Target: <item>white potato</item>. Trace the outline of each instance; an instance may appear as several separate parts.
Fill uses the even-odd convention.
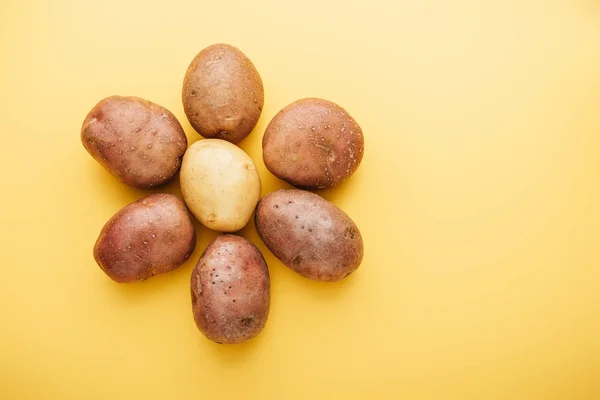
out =
[[[260,178],[254,164],[249,156],[238,147],[224,140],[218,139],[205,139],[194,143],[186,152],[183,158],[180,175],[181,189],[186,204],[195,217],[205,226],[216,231],[227,232],[238,231],[247,224],[260,198],[261,185]]]

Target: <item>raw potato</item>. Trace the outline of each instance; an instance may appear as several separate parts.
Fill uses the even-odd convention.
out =
[[[350,177],[357,169],[362,159],[364,150],[364,142],[362,130],[355,120],[341,107],[330,101],[313,98],[308,98],[294,102],[280,111],[269,124],[263,137],[263,157],[266,167],[276,176],[297,187],[308,189],[321,189],[335,186]]]
[[[217,44],[208,47],[201,51],[190,64],[184,79],[182,97],[185,112],[190,123],[196,131],[206,138],[217,138],[237,143],[250,134],[259,120],[264,102],[264,92],[262,80],[258,72],[250,60],[238,49],[232,46],[224,44]]]
[[[268,317],[270,302],[270,285],[268,268],[260,251],[250,242],[242,237],[228,234],[217,237],[206,249],[193,271],[191,279],[191,290],[193,314],[197,326],[209,339],[218,343],[238,343],[256,337],[264,327]]]
[[[211,229],[224,232],[234,232],[243,228],[250,219],[260,197],[261,185],[260,178],[255,166],[249,156],[236,146],[226,141],[218,139],[205,139],[194,143],[185,154],[182,165],[180,176],[182,194],[187,205],[190,210],[202,224]]]
[[[187,147],[187,139],[181,125],[170,111],[149,101],[136,97],[113,96],[100,101],[88,114],[82,126],[81,139],[85,148],[101,165],[127,185],[144,189],[155,187],[168,182],[179,170],[182,157]]]
[[[256,210],[255,221],[257,230],[264,243],[275,256],[287,266],[299,274],[310,279],[324,281],[340,281],[358,268],[363,258],[363,243],[361,235],[356,225],[349,216],[333,204],[313,193],[296,189],[274,191],[261,200]]]
[[[179,198],[173,195],[164,193],[158,193],[143,198],[125,207],[118,212],[106,223],[99,236],[94,248],[94,258],[103,271],[113,280],[120,283],[142,281],[154,275],[171,271],[185,262],[190,256],[195,246],[195,229],[185,206]]]

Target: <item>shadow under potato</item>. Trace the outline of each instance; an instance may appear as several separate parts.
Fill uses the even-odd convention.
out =
[[[276,261],[272,264],[279,264],[276,266],[285,269],[285,274],[295,281],[294,284],[301,292],[306,293],[310,296],[319,298],[329,305],[333,302],[341,300],[345,293],[349,293],[355,288],[361,272],[360,268],[341,280],[336,282],[327,282],[311,280],[300,275],[284,265],[273,256]]]
[[[202,347],[202,353],[208,353],[206,357],[211,359],[211,362],[221,363],[229,368],[235,368],[244,364],[255,355],[256,355],[268,340],[269,330],[269,320],[263,331],[255,337],[241,343],[233,344],[222,344],[216,343],[208,339],[198,332],[198,345]]]

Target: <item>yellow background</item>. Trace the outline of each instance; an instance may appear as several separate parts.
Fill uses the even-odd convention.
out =
[[[596,0],[397,0],[77,1],[1,1],[0,6],[0,254],[0,399],[600,399],[600,3]],[[189,62],[201,48],[216,42],[234,43],[252,59],[263,78],[266,95],[265,109],[255,132],[240,146],[252,156],[262,176],[263,194],[286,185],[268,173],[261,159],[261,137],[268,122],[281,107],[301,97],[318,96],[340,103],[361,123],[367,141],[364,161],[353,178],[338,188],[320,193],[346,211],[362,229],[366,255],[359,271],[341,284],[314,283],[297,276],[272,257],[250,225],[243,231],[266,255],[272,278],[272,309],[266,329],[258,338],[237,347],[212,344],[194,326],[190,308],[189,276],[201,252],[216,233],[198,226],[199,241],[191,259],[179,270],[138,284],[116,285],[96,267],[91,250],[101,227],[115,211],[148,193],[126,187],[102,169],[85,151],[79,140],[80,125],[89,109],[101,98],[114,94],[141,96],[171,109],[182,123],[191,142],[200,139],[185,119],[180,99],[182,79]],[[179,194],[176,181],[165,189]]]

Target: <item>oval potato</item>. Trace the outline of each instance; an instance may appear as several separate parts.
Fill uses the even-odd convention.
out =
[[[256,337],[265,326],[268,316],[270,304],[270,284],[268,268],[261,253],[251,242],[240,236],[226,234],[218,237],[207,247],[193,271],[191,279],[191,290],[193,314],[197,327],[209,339],[218,343],[238,343]]]
[[[264,100],[264,90],[261,78],[253,64],[238,48],[225,44],[215,44],[204,49],[195,57],[188,68],[184,79],[182,97],[185,112],[190,123],[194,129],[204,137],[221,139],[237,143],[249,135],[256,125],[262,112]]]
[[[195,229],[185,206],[179,198],[173,195],[164,193],[158,193],[143,198],[125,207],[115,214],[104,226],[96,242],[94,249],[94,258],[102,270],[113,280],[120,283],[141,281],[158,274],[168,272],[183,264],[190,256],[194,249],[196,240]]]
[[[245,152],[236,146],[226,141],[218,139],[205,139],[194,143],[185,154],[182,165],[180,176],[182,194],[189,209],[204,226],[217,231],[228,232],[234,232],[243,228],[249,221],[260,197],[261,185],[260,178],[253,162]]]
[[[81,138],[84,147],[101,165],[127,185],[144,189],[155,187],[166,183],[178,172],[183,155],[187,147],[187,139],[180,124],[172,113],[163,107],[146,100],[136,97],[113,96],[102,100],[90,111],[82,125]]]
[[[307,98],[295,102],[282,109],[270,122],[263,137],[263,157],[266,167],[276,176],[299,188],[312,189],[330,188],[344,181],[355,172],[362,160],[364,149],[364,140],[362,130],[355,120],[341,107],[330,101],[314,98]]]
[[[264,197],[257,206],[255,221],[258,233],[269,250],[284,264],[299,274],[310,279],[324,281],[337,281],[343,279],[358,268],[363,258],[363,241],[359,230],[350,217],[333,204],[311,192],[295,189],[288,189],[273,192]]]

